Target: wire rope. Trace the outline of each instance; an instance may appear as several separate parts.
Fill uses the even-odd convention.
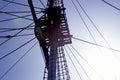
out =
[[[5,14],[6,13],[31,13],[31,11],[4,11]],[[34,11],[37,12],[41,12],[39,11]],[[1,13],[3,13],[3,12],[0,12]],[[0,11],[1,11],[1,10],[0,9]]]
[[[16,2],[7,0],[1,0],[7,2],[8,2],[19,5],[27,7],[29,7],[29,5]],[[44,10],[43,8],[34,7],[34,8]]]
[[[21,30],[23,29],[30,30],[35,28],[31,28],[23,27],[24,28],[20,27],[22,28],[0,28],[0,30]],[[32,26],[28,26],[31,27],[36,26],[34,25]]]
[[[64,47],[65,50],[70,60],[76,71],[80,79],[81,80],[83,80],[78,70],[77,69],[77,68],[74,63],[68,52],[66,48]]]
[[[88,79],[91,80],[91,79],[81,64],[77,58],[69,47],[68,45],[67,47],[77,62],[85,74]]]
[[[8,41],[14,37],[12,37],[8,39],[1,43],[0,42],[0,46],[1,46]],[[12,36],[15,36],[22,32],[22,31],[26,29],[23,29],[21,30],[14,35]],[[27,28],[31,27],[29,26],[33,24],[33,23],[34,22],[30,23],[27,27]]]
[[[102,76],[97,72],[96,71],[88,62],[77,50],[78,49],[75,49],[73,45],[70,44],[71,47],[79,56],[80,57],[84,60],[91,69],[103,80],[104,80]]]
[[[0,80],[8,74],[20,61],[29,53],[38,42],[36,42],[33,46],[29,47],[31,48],[27,50],[15,63],[3,74],[0,78]]]
[[[17,48],[8,53],[1,57],[0,56],[0,60],[4,59],[5,58],[11,54],[18,50],[29,43],[35,39],[35,36],[34,38],[28,41]]]
[[[79,16],[83,22],[91,37],[93,41],[97,44],[97,43],[93,35],[85,21],[77,7],[74,1],[72,0],[71,1],[73,4],[75,8],[78,13]],[[101,53],[101,49],[97,46],[99,52]]]
[[[83,42],[94,45],[100,47],[108,49],[113,51],[120,52],[120,50],[115,49],[104,46],[94,43],[81,39],[74,37],[72,37],[73,39]]]
[[[5,36],[0,36],[0,38],[8,38],[15,37],[26,36],[34,35],[34,33],[30,34],[25,34],[13,36],[9,35]]]
[[[10,4],[10,2],[6,4],[0,8],[0,10],[4,9],[6,7]],[[11,0],[13,1],[15,0]]]
[[[29,52],[37,43],[35,43],[29,50],[16,61],[8,70],[4,73],[3,74],[0,78],[0,80],[4,77],[6,76],[6,73],[7,75],[10,71],[11,70],[16,66],[14,65],[17,65]],[[9,15],[17,17],[16,19],[18,18],[22,18],[23,20],[23,18],[29,20],[34,21],[32,19],[26,18],[25,18],[26,16],[27,15],[23,16],[19,16],[15,14],[11,14],[14,13],[28,13],[31,11],[21,11],[13,12],[15,11],[11,12],[6,12],[0,11],[0,13],[4,13]],[[24,30],[28,28],[29,26],[30,28],[30,25],[34,23],[31,23],[31,24],[27,26],[27,28],[20,28],[19,30],[21,30],[12,36],[8,36],[11,37],[5,41],[1,43],[0,42],[0,47],[2,45],[14,37],[23,36],[32,35],[34,34],[29,34],[17,35],[20,33]],[[36,38],[34,36],[34,38],[28,41],[17,48],[13,50],[5,55],[1,57],[0,56],[0,60],[4,59],[5,58],[11,54],[12,54],[16,51],[20,49],[26,45],[31,42]],[[13,1],[15,0],[9,1],[11,0],[3,0],[1,1],[9,2],[9,3],[5,5],[1,8],[0,9],[1,10],[11,3],[23,6],[30,7],[28,5],[16,2]],[[0,22],[2,22],[11,20],[15,20],[15,19],[16,18],[11,19],[13,18],[9,19],[8,19],[1,21]],[[37,9],[39,9],[43,10],[43,8],[34,7]],[[14,29],[14,30],[18,30],[18,29]],[[35,11],[38,12],[40,11]],[[1,36],[4,37],[6,36]]]
[[[45,6],[42,1],[43,0],[39,0],[39,1],[42,5],[45,9]]]
[[[103,39],[109,48],[111,48],[111,47],[108,42],[103,35],[99,30],[93,21],[85,10],[82,6],[78,0],[75,1],[77,2],[79,6],[85,14],[89,20],[92,24],[93,26],[99,34]],[[120,59],[115,53],[114,55],[118,60],[119,62],[120,60]],[[103,0],[105,2],[108,4],[109,4],[109,3]],[[101,53],[100,49],[99,47],[99,50]],[[97,43],[96,42],[96,44],[97,44]]]
[[[0,28],[0,33],[8,32],[12,31],[23,30],[21,29],[29,30],[33,30],[35,28],[26,28],[28,29],[22,28]],[[31,27],[33,27],[32,25]]]
[[[3,22],[13,20],[22,18],[28,20],[33,21],[33,19],[27,18],[25,17],[28,17],[32,15],[33,14],[23,15],[25,16],[20,16],[6,12],[0,11],[0,13],[4,13],[8,15],[15,16],[15,18],[6,19],[2,20],[0,20],[0,22]],[[40,12],[35,13],[38,14],[42,12]]]
[[[117,7],[108,2],[104,0],[102,0],[102,1],[115,9],[119,11],[120,11],[120,8]]]
[[[93,21],[85,10],[82,6],[78,0],[76,0],[76,1],[80,7],[87,17],[94,27],[103,39],[110,48],[110,44],[109,46],[108,42],[99,30],[96,25]]]
[[[15,16],[15,18],[11,18],[2,20],[0,20],[0,22],[10,21],[11,20],[20,19],[20,18],[28,20],[33,21],[33,19],[27,18],[25,18],[32,15],[33,14],[29,14],[22,16],[20,16],[13,14],[1,11],[0,12],[0,13],[4,13],[8,15]]]
[[[78,13],[79,16],[83,22],[83,23],[85,26],[91,37],[93,41],[97,44],[97,42],[95,38],[94,39],[94,35],[93,35],[85,21],[77,7],[74,1],[72,0],[71,1],[75,8]],[[100,48],[97,46],[99,53],[102,53]]]

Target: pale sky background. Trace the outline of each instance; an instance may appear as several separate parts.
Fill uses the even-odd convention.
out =
[[[83,42],[73,39],[72,40],[72,45],[88,63],[88,64],[74,51],[70,45],[68,45],[71,49],[76,57],[77,58],[89,77],[89,79],[86,75],[79,64],[71,53],[67,46],[65,46],[74,63],[82,78],[82,80],[120,80],[120,52],[114,51],[107,49],[99,47]],[[108,43],[113,49],[120,50],[120,21],[120,11],[119,11],[108,5],[101,0],[78,0],[89,16],[95,24]],[[0,80],[41,80],[43,79],[44,67],[44,62],[40,49],[38,42],[33,49],[12,69]],[[71,0],[64,0],[64,4],[66,9],[66,13],[67,19],[69,26],[70,32],[74,37],[95,43],[80,17],[78,13],[72,3]],[[25,53],[37,40],[38,39],[36,39],[31,42],[22,48],[16,51],[12,54],[4,59],[0,60],[0,77]],[[20,18],[18,18],[13,20],[1,22],[1,20],[9,19],[12,18],[16,18],[16,17],[6,14],[0,13],[0,28],[20,28],[25,27],[31,23],[33,21]],[[0,57],[10,52],[26,42],[34,37],[34,35],[30,36],[25,36],[17,37],[13,38],[4,44],[0,46]],[[82,16],[94,38],[98,45],[99,44],[108,47],[108,46],[104,40],[99,34],[86,16],[77,3],[76,0],[73,0],[77,6]],[[8,0],[1,0],[0,3],[0,11],[8,12],[19,11],[30,11],[29,7],[17,5],[12,3],[4,2]],[[65,53],[66,57],[70,74],[71,80],[80,80],[80,79],[66,52]],[[119,8],[120,8],[120,1],[118,0],[105,0],[112,4]],[[8,32],[0,33],[0,36],[13,35],[19,31],[10,31]],[[34,5],[38,7],[44,7],[40,4],[39,0],[32,0],[34,1]],[[25,34],[34,33],[34,31],[32,30],[25,30],[20,34]],[[27,4],[27,0],[14,0],[16,2]],[[21,16],[26,15],[31,13],[10,13]],[[8,39],[4,38],[0,38],[0,43]],[[45,5],[47,0],[42,0]],[[1,8],[6,5],[7,4],[9,5],[5,6],[7,7]],[[36,9],[36,11],[40,11],[40,9]],[[38,17],[39,17],[43,14],[39,14]],[[32,19],[31,15],[30,17],[26,17]]]

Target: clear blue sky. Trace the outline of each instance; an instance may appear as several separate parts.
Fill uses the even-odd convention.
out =
[[[67,46],[65,46],[67,49],[73,61],[83,80],[120,80],[120,52],[114,51],[107,49],[95,46],[87,43],[72,39],[72,44],[77,51],[83,56],[85,60],[84,60],[68,45],[72,50],[74,54],[79,61],[86,72],[90,79],[88,79],[88,78],[82,69],[69,50]],[[101,0],[78,0],[84,9],[95,24],[96,26],[104,37],[109,45],[114,49],[120,50],[120,42],[119,44],[120,38],[120,11],[119,11],[108,5]],[[44,71],[44,60],[41,53],[40,48],[38,42],[33,49],[11,70],[0,80],[42,80]],[[104,46],[109,47],[106,43],[105,41],[96,30],[94,26],[92,25],[90,21],[86,16],[77,3],[76,0],[73,0],[77,6],[79,11],[83,18],[86,24],[95,40],[91,37],[89,32],[88,31],[88,30],[84,24],[75,8],[71,1],[72,0],[64,0],[64,2],[66,9],[66,13],[67,19],[69,26],[70,32],[74,37],[85,40],[91,42],[99,44]],[[16,18],[13,20],[1,22],[0,23],[0,28],[21,28],[26,26],[33,22],[30,20],[23,19],[17,17],[31,14],[29,13],[17,13],[14,15],[20,15],[16,17],[6,14],[0,13],[0,21],[7,19]],[[14,52],[14,53],[0,61],[0,78],[21,56],[37,41],[36,39],[31,42],[22,48]],[[25,36],[17,37],[13,38],[0,47],[0,57],[10,52],[26,42],[34,37],[34,35],[30,35],[32,36]],[[29,7],[17,5],[12,3],[8,4],[9,3],[2,0],[0,2],[0,11],[8,12],[11,11],[11,12],[16,11],[30,11]],[[67,54],[66,55],[65,53],[70,73],[71,79],[72,80],[80,80],[80,79],[70,60],[70,59]],[[105,0],[107,1],[119,8],[120,8],[120,1],[118,0]],[[8,32],[0,33],[0,36],[11,35],[13,35],[19,31],[10,31]],[[35,32],[32,30],[25,30],[19,35],[33,33]],[[14,0],[16,2],[27,4],[27,0]],[[33,3],[38,7],[43,7],[39,2],[39,0],[35,0],[37,1]],[[0,43],[8,39],[4,38],[0,38]],[[47,0],[42,0],[45,5]],[[41,13],[36,16],[41,17]],[[28,18],[32,19],[32,17],[30,16],[26,18]],[[84,61],[86,60],[89,64],[89,65]],[[2,8],[2,7],[6,5],[6,7]],[[37,12],[40,9],[36,9]],[[10,13],[13,14],[15,13]]]

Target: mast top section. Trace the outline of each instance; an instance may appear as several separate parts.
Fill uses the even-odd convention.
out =
[[[63,0],[48,0],[48,7],[50,8],[60,6],[60,4],[63,4]]]

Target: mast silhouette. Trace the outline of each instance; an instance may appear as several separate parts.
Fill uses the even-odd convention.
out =
[[[34,31],[35,35],[39,42],[44,54],[44,56],[46,63],[47,73],[47,77],[44,76],[44,80],[70,80],[69,72],[68,69],[63,48],[64,45],[72,43],[71,40],[71,36],[68,27],[68,25],[66,17],[65,10],[63,2],[63,0],[48,0],[47,7],[43,11],[42,10],[43,14],[40,18],[37,18],[32,1],[33,0],[28,0],[28,1],[32,14],[35,25]]]

